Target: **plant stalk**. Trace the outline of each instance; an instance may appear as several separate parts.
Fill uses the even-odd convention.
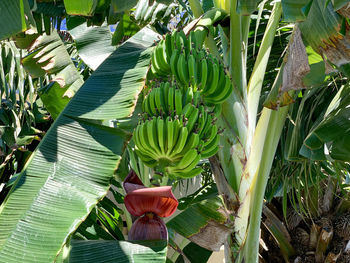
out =
[[[260,165],[251,186],[252,194],[250,205],[250,217],[246,242],[244,245],[244,257],[246,262],[258,262],[259,237],[260,229],[261,217],[264,195],[271,168],[277,147],[287,115],[289,106],[287,106],[275,111],[271,111],[270,109],[264,108],[262,114],[266,114],[268,117],[268,122],[266,135],[264,143]]]

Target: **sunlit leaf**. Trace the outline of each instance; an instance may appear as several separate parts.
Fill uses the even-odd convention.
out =
[[[53,262],[70,235],[74,232],[96,204],[107,192],[124,148],[124,140],[129,139],[129,135],[120,129],[103,126],[92,120],[87,120],[88,115],[95,111],[100,113],[93,119],[106,120],[113,118],[125,118],[132,114],[135,107],[135,100],[143,85],[143,80],[146,75],[150,58],[150,47],[155,39],[155,35],[149,29],[145,29],[123,44],[120,49],[114,52],[88,80],[69,103],[50,129],[27,164],[21,175],[17,177],[15,185],[0,209],[0,262],[34,262]],[[13,253],[13,247],[16,247],[16,254]],[[84,119],[76,118],[84,115]],[[137,69],[133,68],[138,65]]]

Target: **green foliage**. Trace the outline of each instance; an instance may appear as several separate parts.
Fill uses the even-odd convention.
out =
[[[101,69],[119,65],[118,70],[112,71],[114,75],[104,78],[105,86],[101,82],[102,75],[97,70],[95,77],[91,77],[79,91],[81,95],[75,96],[55,122],[48,132],[22,173],[17,179],[11,193],[6,200],[1,209],[0,222],[1,235],[0,240],[0,261],[17,262],[25,255],[27,262],[48,261],[53,261],[67,240],[68,236],[73,233],[95,205],[106,193],[110,185],[110,180],[123,152],[124,140],[128,140],[127,133],[121,129],[111,128],[99,124],[94,120],[105,120],[111,117],[116,118],[126,118],[133,112],[135,104],[130,102],[130,98],[134,98],[142,86],[142,81],[145,77],[150,54],[148,48],[153,43],[154,37],[148,34],[144,30],[124,44],[102,65]],[[95,119],[88,119],[89,114],[100,109],[88,101],[88,96],[95,87],[95,81],[99,81],[99,91],[113,101],[110,95],[120,92],[127,94],[116,98],[128,103],[114,104],[107,110],[102,110],[100,115],[94,114]],[[13,241],[21,252],[15,258],[9,249]],[[25,216],[27,224],[20,223]],[[17,233],[23,238],[16,239]],[[46,246],[38,246],[44,241]],[[122,58],[127,57],[127,64]],[[134,71],[135,63],[139,65]],[[111,78],[115,84],[111,86]],[[96,94],[94,90],[93,95],[95,100]],[[104,70],[104,74],[111,74]]]
[[[8,38],[17,33],[22,32],[29,28],[31,23],[33,25],[33,19],[28,2],[27,0],[11,1],[13,0],[5,0],[0,3],[1,16],[0,19],[0,29],[1,27],[0,40]]]
[[[137,263],[150,262],[161,263],[165,262],[167,249],[166,241],[146,241],[134,243],[131,242],[110,240],[94,240],[84,241],[72,240],[70,248],[71,250],[68,261],[69,263],[98,262],[105,261],[119,263],[124,263],[133,262]]]

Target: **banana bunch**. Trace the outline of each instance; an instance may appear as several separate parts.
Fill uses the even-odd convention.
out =
[[[232,92],[233,86],[230,77],[226,74],[225,69],[223,64],[221,63],[214,57],[209,53],[207,59],[202,59],[201,64],[201,70],[200,72],[201,76],[200,91],[202,96],[204,100],[207,105],[214,105],[223,103],[230,95]]]
[[[179,84],[180,82],[184,87],[191,85],[194,90],[200,90],[202,96],[207,105],[211,105],[220,104],[226,100],[231,93],[233,88],[231,82],[230,77],[226,74],[224,66],[215,58],[210,54],[206,54],[205,50],[198,51],[192,50],[186,58],[185,53],[181,52],[179,56],[177,51],[174,52],[170,61],[171,70]]]
[[[167,34],[160,40],[155,48],[154,48],[151,59],[151,67],[152,73],[156,76],[167,76],[172,73],[174,74],[173,70],[170,66],[171,61],[173,56],[174,56],[173,60],[178,57],[182,52],[184,55],[184,61],[188,60],[186,56],[194,50],[199,49],[202,44],[197,41],[195,32],[191,31],[188,38],[183,31],[174,31],[170,34]],[[184,85],[188,85],[188,82],[185,77],[181,83]],[[177,67],[177,65],[174,66]]]
[[[205,103],[210,106],[223,103],[228,98],[232,91],[232,85],[230,77],[226,74],[224,66],[214,57],[203,49],[197,48],[201,45],[196,38],[196,33],[192,30],[187,38],[183,31],[174,31],[170,34],[166,34],[154,49],[151,60],[151,68],[153,75],[167,77],[171,74],[175,77],[176,83],[186,89],[191,86],[194,91],[200,90]]]
[[[151,167],[157,167],[162,170],[173,176],[190,177],[197,175],[201,172],[201,168],[194,169],[201,157],[196,147],[199,142],[198,134],[194,135],[195,133],[190,134],[188,128],[183,125],[182,120],[178,119],[172,119],[170,116],[165,119],[159,116],[141,123],[137,126],[134,132],[133,139],[136,145],[135,152],[145,164]],[[173,172],[169,167],[178,167],[179,170],[181,165],[181,171],[176,170]],[[193,137],[197,137],[196,141]],[[187,154],[191,151],[191,155]]]
[[[220,137],[218,133],[218,129],[212,114],[207,113],[203,105],[196,107],[191,103],[187,103],[183,108],[179,105],[181,109],[180,115],[166,116],[160,111],[155,110],[155,113],[152,118],[139,123],[134,132],[133,136],[137,154],[144,163],[152,168],[156,166],[171,176],[176,177],[182,177],[186,178],[197,175],[202,170],[199,168],[195,168],[201,158],[208,158],[215,154],[219,149],[218,145]],[[159,88],[154,88],[144,101],[146,110],[144,111],[148,114],[149,105],[154,98],[163,89]],[[173,87],[169,87],[169,94],[173,94],[169,99],[173,101],[181,99],[172,92]],[[177,88],[178,94],[182,92]],[[152,105],[151,108],[156,108]]]
[[[208,158],[216,154],[219,148],[220,132],[216,124],[216,115],[220,114],[221,104],[232,92],[232,86],[230,78],[226,73],[223,65],[214,57],[201,48],[203,42],[196,39],[196,33],[191,31],[187,38],[183,31],[175,31],[164,36],[154,48],[151,58],[151,67],[150,76],[157,77],[166,77],[169,82],[150,81],[150,88],[142,103],[142,119],[134,131],[133,138],[135,145],[135,152],[146,165],[153,168],[174,178],[178,177],[187,178],[192,177],[200,173],[203,169],[196,167],[201,159]],[[207,106],[213,107],[213,112],[208,112]]]
[[[182,90],[175,86],[171,86],[168,82],[166,83],[160,83],[160,87],[153,87],[143,101],[142,107],[143,112],[147,114],[147,116],[162,116],[164,117],[169,116],[173,117],[176,115],[182,115],[183,108],[186,104],[191,103],[194,105],[199,105],[200,101],[200,92],[195,92],[190,88],[183,92]]]

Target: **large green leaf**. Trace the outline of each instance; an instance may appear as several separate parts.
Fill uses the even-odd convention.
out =
[[[214,197],[194,204],[190,206],[181,213],[166,223],[167,227],[169,231],[176,232],[192,241],[193,242],[207,249],[214,251],[219,250],[230,233],[230,229],[224,225],[228,219],[227,214],[224,212],[222,200],[218,197]]]
[[[312,47],[312,49],[319,53],[324,58],[327,60],[326,67],[327,71],[332,71],[332,67],[329,64],[335,65],[337,67],[347,75],[350,76],[350,60],[347,54],[350,52],[350,48],[348,26],[348,16],[344,10],[339,10],[339,13],[335,11],[331,2],[323,0],[313,0],[310,5],[307,19],[299,25],[301,31],[303,36],[303,40]],[[342,17],[343,14],[346,17]]]
[[[136,0],[127,0],[129,1],[121,0],[111,0],[111,8],[113,8],[113,11],[116,12],[121,12],[129,10],[135,6],[136,5],[138,1]]]
[[[133,242],[110,240],[92,240],[86,241],[76,240],[72,240],[71,245],[71,250],[68,263],[108,262],[113,263],[127,263],[131,262],[136,263],[146,263],[150,262],[157,263],[163,263],[166,261],[167,245],[167,241],[145,241]]]
[[[305,12],[302,11],[307,7],[307,4],[311,1],[309,0],[282,0],[281,3],[282,1],[283,16],[285,21],[292,22],[301,21],[305,20],[306,16]]]
[[[206,263],[210,257],[212,253],[212,251],[210,251],[204,248],[199,246],[196,244],[192,242],[191,242],[182,250],[186,258],[192,263]],[[181,254],[177,259],[175,263],[182,263],[186,262],[183,258],[183,257]]]
[[[112,177],[124,148],[125,132],[119,129],[102,126],[86,118],[95,114],[93,119],[106,120],[113,118],[125,118],[132,114],[137,96],[143,86],[150,58],[151,46],[156,38],[154,32],[148,29],[144,29],[126,42],[103,63],[82,87],[60,115],[39,145],[35,153],[16,182],[14,187],[0,209],[0,262],[41,262],[45,263],[53,261],[69,237],[87,216],[96,203],[106,195]],[[80,114],[86,119],[77,118]]]
[[[337,160],[350,161],[350,92],[350,86],[346,85],[340,89],[330,104],[321,123],[316,126],[308,135],[304,142],[305,146],[311,151],[316,151],[323,150],[324,144],[326,144],[330,155],[333,159]]]
[[[131,16],[127,14],[123,14],[120,19],[115,29],[115,31],[112,38],[112,45],[116,45],[120,43],[124,37],[130,37],[137,33],[140,29],[140,26],[136,23],[134,19],[131,19]]]
[[[237,3],[237,13],[244,15],[249,15],[255,11],[257,10],[257,6],[260,1],[258,0],[238,0]]]
[[[56,119],[60,113],[83,83],[82,79],[71,59],[62,41],[56,31],[52,31],[50,35],[42,35],[32,39],[32,35],[18,36],[16,40],[22,48],[28,48],[30,53],[22,59],[22,64],[26,71],[34,77],[42,77],[46,74],[54,74],[50,84],[39,90],[40,96],[51,116]]]
[[[337,37],[341,22],[341,17],[334,10],[331,3],[326,7],[324,5],[324,0],[313,0],[307,18],[304,22],[300,23],[299,27],[302,33],[304,38],[310,45],[314,50],[318,51],[320,46],[325,47],[325,45],[334,45],[334,38]]]
[[[8,38],[13,35],[17,33],[25,31],[28,28],[31,21],[29,21],[33,19],[30,10],[29,5],[27,0],[0,0],[0,13],[1,11],[0,20],[0,40],[3,39]]]
[[[64,4],[66,9],[67,14],[74,15],[92,16],[93,15],[98,3],[98,0],[64,0]]]
[[[105,24],[102,26],[90,26],[88,27],[86,22],[82,23],[78,25],[73,20],[82,20],[76,17],[71,17],[67,23],[67,27],[75,42],[80,57],[91,69],[95,70],[116,48],[112,45],[112,36],[108,26]]]
[[[119,119],[130,115],[136,102],[137,97],[143,86],[144,78],[140,77],[136,80],[134,76],[141,75],[142,77],[149,64],[147,58],[149,54],[139,52],[138,50],[144,47],[144,45],[150,45],[159,35],[148,29],[143,29],[127,41],[129,45],[123,45],[106,60],[94,73],[94,78],[89,78],[85,83],[84,88],[75,99],[79,105],[78,109],[68,108],[67,113],[74,116],[91,119]],[[96,98],[96,87],[102,90]],[[119,89],[124,86],[127,89]],[[133,85],[134,89],[129,88]],[[118,104],[118,110],[115,109]],[[137,85],[136,89],[134,85]]]

